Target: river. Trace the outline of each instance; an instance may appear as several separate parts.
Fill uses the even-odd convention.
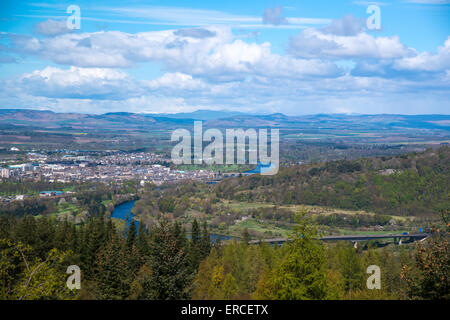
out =
[[[134,216],[131,211],[135,204],[135,200],[133,201],[126,202],[114,208],[114,210],[111,216],[111,218],[115,218],[120,219],[127,221],[127,216],[129,220],[127,226],[128,228],[130,224],[132,219],[134,220],[137,227],[139,226],[139,222],[133,218],[135,217]],[[215,234],[211,234],[210,236],[211,242],[235,239],[235,237],[238,241],[240,239],[233,236]]]
[[[121,204],[114,208],[114,210],[111,216],[111,218],[115,218],[123,220],[127,222],[127,218],[128,218],[127,229],[133,219],[137,228],[139,225],[138,221],[134,219],[134,216],[131,211],[135,204],[135,200],[132,201],[126,202]]]

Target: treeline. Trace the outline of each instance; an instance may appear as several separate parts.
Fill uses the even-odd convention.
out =
[[[280,162],[283,164],[297,164],[301,161],[303,163],[322,162],[343,159],[347,159],[351,160],[364,157],[384,156],[388,155],[393,156],[404,152],[408,149],[412,151],[417,146],[407,145],[390,145],[384,144],[358,143],[359,141],[340,140],[330,141],[319,140],[309,141],[305,140],[303,141],[291,139],[282,139],[280,147]]]
[[[141,223],[138,228],[132,222],[125,235],[117,231],[110,219],[106,218],[102,215],[95,217],[91,216],[88,221],[77,226],[68,222],[60,222],[44,217],[39,219],[29,216],[19,218],[2,214],[0,218],[0,299],[187,299],[191,297],[192,281],[196,274],[199,263],[209,254],[211,246],[209,232],[204,224],[201,228],[196,221],[193,225],[190,240],[185,231],[179,224],[164,220],[146,231]],[[66,270],[69,265],[78,265],[82,273],[82,287],[80,291],[70,291],[66,286]]]
[[[13,215],[17,217],[22,217],[26,215],[34,216],[41,215],[49,215],[57,210],[56,205],[56,199],[45,199],[32,198],[28,199],[24,199],[23,201],[15,201],[8,203],[0,203],[0,213],[5,214],[9,214]]]
[[[450,183],[450,149],[447,145],[435,150],[430,149],[422,153],[414,153],[391,157],[368,158],[351,161],[343,160],[319,164],[281,168],[278,174],[273,176],[265,176],[255,175],[233,179],[227,179],[216,186],[216,197],[247,202],[259,201],[280,204],[302,204],[327,206],[346,209],[375,211],[379,213],[412,216],[423,216],[432,215],[449,209],[449,203],[448,199]]]
[[[317,232],[311,221],[305,220],[298,224],[290,242],[278,247],[266,244],[256,245],[249,245],[244,242],[233,242],[221,247],[213,248],[210,254],[200,265],[199,270],[194,282],[193,299],[274,299],[278,300],[291,299],[295,300],[314,299],[450,299],[449,258],[449,245],[446,236],[437,236],[413,250],[403,247],[386,247],[380,250],[366,250],[356,249],[348,242],[331,245],[325,245],[317,240]],[[370,290],[367,286],[367,268],[372,265],[379,266],[381,274],[381,288]]]
[[[65,189],[69,187],[75,187],[79,185],[78,183],[71,183],[71,184],[55,182],[41,181],[11,181],[3,179],[0,184],[0,195],[5,196],[9,196],[21,194],[22,195],[36,195],[40,193],[38,192],[49,190],[61,190]]]
[[[369,227],[372,226],[384,226],[388,225],[391,221],[392,217],[387,215],[379,215],[357,214],[353,215],[345,214],[336,214],[322,215],[316,215],[315,220],[318,224],[333,227],[344,227],[357,228],[361,226]],[[396,224],[399,222],[395,222]]]
[[[0,299],[277,299],[448,299],[450,286],[449,273],[449,246],[447,238],[437,233],[435,238],[417,246],[416,250],[409,250],[404,246],[380,250],[366,250],[356,249],[349,244],[325,245],[317,239],[316,226],[302,215],[289,242],[280,247],[267,245],[250,245],[245,242],[232,242],[226,245],[211,245],[209,232],[205,224],[201,225],[194,219],[190,238],[179,223],[163,219],[149,230],[131,223],[125,233],[118,232],[110,220],[101,215],[77,226],[66,222],[58,222],[45,218],[37,219],[27,216],[21,219],[0,215]],[[81,290],[69,290],[66,286],[66,270],[69,265],[79,265],[82,275]],[[381,290],[369,290],[365,284],[368,276],[366,272],[368,265],[378,265],[381,271]]]

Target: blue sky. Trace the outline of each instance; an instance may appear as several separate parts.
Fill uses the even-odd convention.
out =
[[[199,109],[229,110],[263,113],[281,112],[290,115],[322,113],[396,113],[409,114],[450,113],[450,0],[348,1],[233,1],[37,1],[1,1],[0,10],[0,108],[23,108],[52,110],[58,112],[101,113],[115,111],[140,112],[187,112]],[[67,19],[71,14],[65,11],[71,4],[80,7],[81,29],[68,30]],[[368,29],[366,21],[372,15],[366,12],[369,5],[375,5],[381,13],[380,30]]]

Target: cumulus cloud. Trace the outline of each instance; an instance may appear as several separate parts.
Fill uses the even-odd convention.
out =
[[[167,88],[171,89],[184,90],[197,90],[206,89],[207,85],[203,81],[198,79],[194,79],[191,75],[185,74],[178,72],[173,73],[166,73],[161,77],[147,82],[148,87],[154,90]]]
[[[264,10],[263,17],[263,23],[268,24],[276,25],[285,24],[287,23],[287,21],[282,15],[282,6],[278,6],[274,8],[267,8]]]
[[[144,32],[133,34],[117,31],[86,33],[74,34],[76,33],[64,34],[49,38],[39,39],[28,36],[6,35],[11,39],[12,45],[11,49],[24,54],[32,54],[59,64],[84,67],[119,68],[129,67],[137,63],[147,61],[160,61],[170,66],[190,65],[199,63],[199,60],[219,45],[232,40],[231,30],[227,28],[210,28],[210,35],[216,35],[200,39],[198,31],[195,38],[193,30],[181,32],[182,36],[178,35],[181,30],[173,30],[149,32]]]
[[[438,48],[438,52],[434,54],[427,52],[423,52],[411,57],[407,57],[397,60],[394,64],[394,68],[401,70],[434,71],[442,71],[450,69],[450,37],[448,37],[443,46]]]
[[[65,34],[51,38],[39,39],[30,37],[20,38],[11,38],[17,50],[24,53],[34,54],[60,64],[69,65],[85,68],[89,67],[102,68],[120,68],[129,67],[137,63],[149,61],[160,62],[170,71],[179,72],[221,81],[227,81],[244,78],[249,75],[286,76],[300,77],[324,75],[333,76],[338,74],[339,70],[333,63],[316,60],[307,63],[300,59],[272,53],[270,43],[266,42],[261,44],[245,42],[233,36],[229,27],[210,27],[208,37],[204,31],[199,32],[204,36],[200,37],[198,31],[185,30],[180,34],[180,30],[171,30],[131,34],[117,31],[76,34]],[[268,75],[268,69],[273,72]]]
[[[48,19],[48,20],[41,22],[37,23],[35,26],[35,32],[46,36],[52,36],[67,33],[73,31],[67,28],[66,20],[60,20]]]
[[[351,74],[355,76],[374,77],[384,77],[393,79],[398,78],[405,78],[418,81],[422,81],[428,79],[439,79],[443,80],[450,71],[450,36],[441,47],[438,48],[437,53],[423,52],[406,57],[394,59],[375,59],[361,60],[356,63],[355,67],[351,70]]]
[[[131,112],[170,112],[191,111],[197,109],[225,109],[245,111],[301,113],[337,111],[366,112],[370,110],[383,112],[403,95],[410,100],[425,102],[423,95],[433,96],[436,101],[448,100],[448,88],[450,84],[450,38],[434,53],[417,51],[402,44],[398,36],[376,37],[365,32],[360,20],[349,15],[323,28],[307,28],[289,40],[288,54],[275,54],[269,42],[256,42],[234,34],[229,27],[220,26],[134,33],[116,31],[85,33],[64,33],[42,38],[8,34],[10,47],[5,51],[34,56],[63,66],[49,67],[24,74],[16,79],[0,80],[0,104],[4,107],[49,107],[59,111],[71,111],[102,112],[127,110]],[[156,79],[136,80],[123,70],[144,62],[157,63],[165,73]],[[443,105],[427,100],[427,106],[439,108]],[[339,68],[342,59],[352,67]]]
[[[18,79],[15,85],[19,85],[26,92],[33,95],[54,98],[60,98],[111,99],[125,99],[138,94],[139,89],[127,73],[118,70],[101,68],[86,68],[70,67],[70,69],[62,69],[54,67],[47,67],[41,70],[36,70],[30,73],[25,74]]]
[[[420,83],[408,80],[399,80],[374,77],[370,78],[345,75],[335,78],[300,79],[284,78],[270,79],[256,76],[252,81],[239,81],[216,85],[192,92],[188,90],[176,90],[176,84],[180,81],[191,81],[190,77],[172,74],[165,77],[151,89],[145,84],[141,94],[115,100],[107,95],[100,99],[84,96],[63,96],[49,97],[41,95],[36,91],[31,92],[19,83],[12,83],[6,86],[0,80],[0,103],[4,108],[13,107],[19,104],[24,108],[44,108],[60,112],[77,112],[100,113],[126,110],[130,112],[185,112],[200,109],[224,109],[265,113],[274,112],[283,112],[289,114],[302,114],[316,112],[349,112],[370,113],[379,112],[418,113],[423,112],[423,105],[427,105],[427,112],[442,113],[448,105],[442,103],[448,95],[447,89],[439,82],[432,80],[425,80]],[[450,83],[450,79],[447,79],[447,88]],[[40,82],[42,88],[46,82]],[[71,88],[72,84],[65,87]],[[408,104],[404,103],[407,98]]]
[[[366,33],[362,32],[355,35],[347,36],[337,35],[329,33],[325,33],[320,30],[309,28],[304,30],[296,36],[290,39],[289,48],[289,53],[297,57],[333,58],[337,59],[352,58],[365,58],[388,59],[399,58],[414,55],[414,50],[402,44],[398,36],[379,37],[375,37]]]
[[[397,36],[376,37],[365,32],[365,20],[360,18],[356,18],[351,15],[347,15],[340,19],[335,19],[328,25],[322,28],[307,28],[289,40],[288,52],[295,57],[310,58],[335,59],[392,59],[413,56],[415,53],[414,49],[407,47],[400,42],[400,38]]]

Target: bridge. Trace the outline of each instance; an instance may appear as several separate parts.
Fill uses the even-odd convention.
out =
[[[422,240],[432,235],[428,233],[407,234],[403,233],[401,234],[387,234],[369,235],[371,234],[363,235],[351,235],[331,236],[327,236],[319,238],[319,240],[326,241],[350,241],[354,242],[356,247],[359,241],[364,241],[382,239],[393,239],[395,244],[401,244],[404,239],[406,243],[407,242],[413,242],[418,240]],[[274,239],[253,240],[249,241],[249,244],[258,244],[261,242],[280,245],[286,242],[292,240],[285,238],[272,238]]]

